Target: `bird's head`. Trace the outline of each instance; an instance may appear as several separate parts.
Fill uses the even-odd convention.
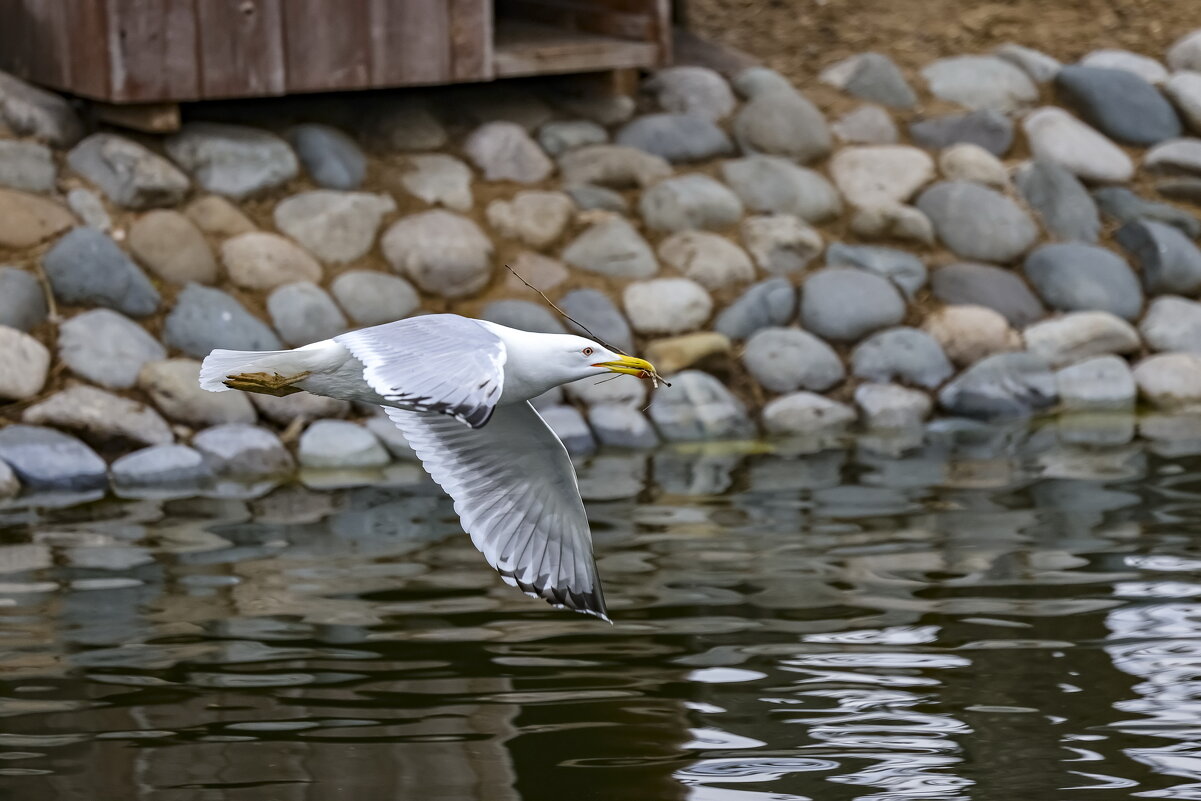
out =
[[[632,375],[644,379],[661,380],[654,366],[648,361],[616,352],[607,347],[583,337],[570,336],[565,338],[563,357],[580,371],[580,378],[612,373]]]

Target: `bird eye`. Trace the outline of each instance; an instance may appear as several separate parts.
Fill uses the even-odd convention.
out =
[[[585,347],[582,351],[583,355],[588,356],[592,356],[595,350],[591,347]]]

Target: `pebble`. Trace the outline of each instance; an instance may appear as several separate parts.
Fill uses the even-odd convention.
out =
[[[319,469],[368,469],[386,466],[391,460],[388,453],[375,435],[362,426],[352,422],[337,420],[319,420],[310,425],[300,437],[298,445],[298,456],[301,467]]]
[[[371,250],[384,216],[396,211],[396,204],[390,195],[322,189],[293,195],[276,204],[273,215],[276,227],[322,261],[335,264],[349,263],[363,257]]]
[[[474,222],[465,217],[442,210],[431,210],[402,218],[390,226],[381,241],[383,255],[393,270],[411,280],[422,291],[447,298],[461,297],[475,293],[486,285],[492,274],[493,245],[489,239]]]
[[[80,227],[71,231],[57,241],[42,259],[43,268],[57,299],[62,303],[106,306],[131,316],[143,317],[154,313],[160,305],[160,295],[140,268],[105,234],[92,228]]]
[[[845,369],[836,352],[825,342],[809,332],[793,328],[772,328],[759,329],[747,342],[741,358],[748,371],[761,386],[775,393],[786,393],[800,389],[824,391],[842,382],[845,377]]]
[[[1201,203],[1201,178],[1195,177],[1181,177],[1161,180],[1156,182],[1154,186],[1156,192],[1169,199],[1181,201],[1190,204],[1196,204]]]
[[[932,411],[932,401],[926,393],[894,384],[882,383],[868,383],[857,387],[853,397],[862,414],[865,426],[871,429],[902,429],[920,426]]]
[[[943,176],[949,181],[969,181],[996,188],[1006,188],[1010,182],[1007,170],[997,157],[978,145],[967,143],[960,143],[946,148],[940,153],[938,161],[939,168]]]
[[[556,158],[569,151],[589,145],[608,143],[608,134],[604,127],[594,122],[586,120],[573,120],[571,121],[554,121],[546,123],[538,130],[538,143],[547,154]]]
[[[66,321],[60,327],[57,341],[59,358],[74,374],[90,382],[112,389],[129,389],[137,384],[139,372],[146,363],[166,359],[166,349],[142,327],[120,314],[107,309],[94,309],[77,315]]]
[[[923,186],[935,178],[934,162],[928,154],[918,148],[900,145],[883,145],[879,146],[855,146],[842,148],[830,159],[829,170],[834,183],[849,203],[854,206],[868,206],[906,202]]]
[[[1018,333],[1011,328],[1007,320],[996,311],[982,306],[968,305],[953,305],[929,313],[921,328],[936,341],[953,363],[959,366],[968,366],[996,354],[1021,349],[1021,339]]]
[[[1047,312],[1041,302],[1021,278],[1012,271],[991,265],[971,263],[955,263],[934,271],[930,286],[936,298],[948,304],[960,304],[984,306],[998,312],[1008,320],[1011,325],[1021,328],[1043,318]]]
[[[729,354],[732,348],[730,340],[722,333],[711,332],[700,332],[656,340],[649,343],[645,349],[646,358],[653,363],[660,372],[665,374],[672,373],[691,367],[712,356]]]
[[[1013,261],[1029,248],[1037,239],[1038,229],[1028,214],[1006,196],[974,183],[951,181],[936,184],[922,193],[916,205],[932,222],[939,237],[952,252],[963,258],[1002,263]]]
[[[1149,84],[1162,84],[1167,80],[1169,72],[1161,63],[1152,58],[1125,50],[1117,49],[1098,49],[1086,54],[1080,61],[1081,67],[1123,70],[1135,75]]]
[[[1037,101],[1039,97],[1038,89],[1023,70],[1004,60],[993,56],[973,56],[969,55],[938,59],[921,70],[932,94],[940,99],[961,105],[973,110],[991,109],[1003,112],[1012,112]]]
[[[133,490],[151,488],[201,488],[211,481],[212,473],[199,452],[189,446],[174,444],[166,444],[147,447],[121,457],[112,464],[111,469],[114,486],[119,490]]]
[[[774,70],[759,65],[741,70],[733,79],[733,88],[746,99],[752,99],[756,97],[777,92],[793,93],[797,90],[784,76]]]
[[[844,342],[855,342],[878,330],[899,324],[904,318],[906,311],[905,301],[895,286],[885,278],[868,271],[850,267],[824,267],[807,276],[802,289],[800,311],[801,321],[805,328],[824,338]]]
[[[857,419],[855,411],[847,405],[810,392],[801,391],[782,396],[766,404],[762,411],[763,424],[769,433],[779,435],[799,435],[823,433],[840,433]]]
[[[926,332],[910,327],[897,327],[878,332],[855,347],[851,355],[852,374],[859,378],[881,383],[896,381],[933,389],[940,385],[954,373],[954,369],[937,340]]]
[[[202,454],[210,469],[218,475],[245,478],[253,478],[290,475],[295,466],[293,458],[275,433],[255,425],[232,423],[207,428],[197,433],[192,442],[193,447]]]
[[[1195,133],[1201,132],[1201,73],[1191,72],[1180,72],[1168,79],[1163,88],[1164,92],[1173,103],[1189,129]]]
[[[713,300],[703,286],[687,278],[661,278],[631,283],[625,287],[622,295],[625,311],[634,330],[643,334],[677,334],[699,329],[709,318],[713,309]]]
[[[1201,138],[1182,138],[1160,143],[1146,152],[1143,161],[1143,169],[1150,172],[1195,176],[1201,173]]]
[[[483,124],[468,136],[463,146],[464,152],[489,181],[500,181],[505,180],[528,184],[543,181],[554,171],[554,164],[522,126],[512,122],[495,121]]]
[[[172,210],[155,210],[142,215],[129,227],[128,244],[133,256],[156,276],[169,283],[182,285],[191,282],[210,284],[217,282],[219,274],[217,261],[203,233],[184,215]]]
[[[563,444],[569,454],[588,455],[596,451],[597,445],[592,432],[582,414],[573,407],[562,405],[554,405],[540,410],[539,414]]]
[[[893,248],[868,245],[852,245],[836,242],[830,244],[825,253],[825,263],[829,266],[844,266],[857,267],[890,280],[911,300],[926,283],[928,274],[926,266],[919,257],[911,253]]]
[[[78,116],[64,97],[34,86],[8,73],[0,72],[0,120],[18,136],[30,136],[56,147],[70,147],[83,136],[83,126]]]
[[[713,326],[714,330],[733,340],[744,340],[763,328],[785,326],[795,318],[797,305],[797,291],[786,278],[770,278],[753,285],[717,315]]]
[[[104,488],[107,484],[107,465],[93,450],[76,438],[49,428],[19,424],[10,424],[0,430],[0,459],[8,464],[26,488],[32,490],[90,490]]]
[[[489,224],[500,236],[520,241],[533,248],[546,248],[559,239],[573,218],[575,206],[570,197],[562,192],[540,191],[525,191],[517,193],[511,200],[496,199],[489,203],[485,214]]]
[[[615,216],[595,223],[574,239],[562,253],[563,260],[573,267],[613,278],[648,278],[658,273],[658,265],[651,247],[632,225],[623,218]]]
[[[670,236],[660,244],[658,251],[659,258],[668,265],[709,290],[721,290],[746,284],[755,279],[755,268],[746,252],[736,244],[716,234],[698,231],[683,231]]]
[[[544,306],[530,301],[507,299],[490,302],[484,307],[481,317],[486,320],[515,329],[537,333],[564,334],[568,332],[560,318]]]
[[[1099,311],[1081,311],[1046,320],[1027,327],[1022,333],[1026,350],[1044,359],[1053,367],[1063,366],[1095,356],[1109,354],[1128,354],[1140,350],[1141,343],[1138,333],[1130,323],[1107,312]]]
[[[0,185],[23,191],[44,193],[53,191],[57,178],[57,169],[50,149],[43,145],[35,142],[0,140]]]
[[[1094,191],[1092,195],[1098,206],[1105,214],[1121,223],[1125,223],[1143,219],[1153,220],[1172,225],[1193,239],[1201,236],[1201,220],[1184,210],[1170,204],[1146,200],[1124,187],[1103,187]]]
[[[343,417],[350,411],[351,406],[349,402],[303,392],[298,392],[280,397],[255,393],[248,394],[252,403],[262,416],[279,425],[286,426],[301,418],[308,420]]]
[[[76,187],[68,191],[66,198],[68,207],[85,225],[104,232],[110,231],[112,227],[112,220],[99,196],[90,190]]]
[[[1201,303],[1176,296],[1163,296],[1153,300],[1139,325],[1139,330],[1147,345],[1151,350],[1201,353]]]
[[[414,313],[420,306],[420,299],[417,292],[410,283],[399,277],[380,272],[365,270],[344,272],[334,280],[331,286],[333,296],[352,321],[363,326],[372,326],[405,318]]]
[[[810,101],[794,90],[759,92],[737,112],[733,124],[734,135],[742,150],[749,154],[757,153],[784,156],[804,164],[825,157],[830,151],[832,145],[830,132],[824,116]]]
[[[50,352],[37,340],[20,330],[0,325],[0,399],[13,400],[25,400],[37,395],[45,384],[50,364]]]
[[[138,446],[168,444],[175,439],[165,420],[153,409],[140,403],[91,386],[76,385],[55,393],[47,398],[25,409],[21,416],[22,422],[33,425],[41,425],[76,431],[86,438],[99,444],[112,443],[131,443]]]
[[[287,345],[300,346],[328,339],[346,331],[350,326],[344,315],[329,294],[315,284],[308,282],[297,282],[278,287],[268,295],[266,304],[273,326]]]
[[[629,324],[621,312],[606,293],[593,289],[580,289],[569,292],[560,299],[559,305],[567,315],[583,324],[597,336],[627,352],[634,349],[633,337]],[[569,328],[579,335],[589,336],[588,332],[569,321]]]
[[[1197,29],[1177,39],[1167,51],[1166,58],[1169,68],[1178,71],[1188,70],[1201,72],[1201,29]]]
[[[288,239],[277,234],[257,231],[238,235],[226,240],[221,247],[221,259],[232,282],[242,288],[257,290],[269,290],[281,285],[297,281],[320,281],[322,273],[322,267],[311,255]]]
[[[166,344],[191,356],[203,358],[216,348],[236,350],[276,350],[282,348],[281,341],[269,327],[251,313],[236,299],[222,290],[190,283],[178,294],[175,305],[165,319],[163,327],[163,339]]]
[[[743,439],[754,435],[754,427],[742,402],[714,376],[697,370],[686,370],[671,377],[672,388],[659,387],[649,408],[650,416],[662,437],[669,441],[683,441]]]
[[[592,431],[601,446],[631,449],[642,449],[653,448],[659,444],[659,438],[650,422],[639,409],[620,404],[600,404],[588,408],[588,421]]]
[[[1038,50],[1013,43],[1006,43],[997,49],[996,55],[1022,69],[1033,80],[1037,83],[1050,83],[1063,66],[1059,60]]]
[[[743,211],[742,203],[732,191],[712,178],[701,174],[689,174],[663,180],[644,192],[640,202],[640,211],[647,226],[655,230],[676,231],[700,228],[713,229],[723,228],[734,224],[741,218]]]
[[[185,215],[202,231],[214,237],[227,238],[258,230],[239,208],[226,199],[217,195],[205,195],[191,202],[184,210]]]
[[[1142,360],[1134,367],[1133,375],[1141,396],[1151,404],[1162,409],[1176,410],[1195,407],[1201,403],[1201,356],[1190,353],[1164,353],[1151,356]],[[0,459],[5,456],[0,449]]]
[[[796,216],[783,214],[749,216],[742,221],[740,232],[744,245],[760,268],[771,274],[788,274],[800,272],[822,251],[823,243],[820,233]]]
[[[1095,243],[1099,238],[1100,222],[1096,203],[1076,176],[1054,162],[1035,160],[1025,164],[1016,171],[1015,178],[1016,186],[1024,200],[1037,214],[1048,234],[1057,240]]]
[[[55,201],[35,195],[13,190],[0,189],[0,247],[19,250],[34,246],[75,225],[76,221],[68,210]]]
[[[736,106],[736,101],[729,85],[719,73],[706,67],[689,65],[671,67],[657,71],[644,85],[645,89],[655,94],[658,103],[665,111],[681,114],[689,114],[714,121],[721,120],[732,113]]]
[[[192,174],[199,185],[207,191],[236,199],[243,199],[281,185],[297,177],[299,170],[298,160],[286,141],[264,130],[245,126],[208,122],[190,122],[183,125],[180,131],[165,140],[165,148],[172,159]]]
[[[1139,267],[1145,289],[1150,294],[1174,293],[1179,294],[1192,294],[1201,289],[1201,250],[1180,230],[1164,223],[1148,220],[1138,220],[1124,225],[1115,233],[1114,238],[1127,252]]]
[[[30,272],[9,266],[0,266],[0,325],[27,332],[43,323],[48,316],[48,308],[44,291],[38,278]]]
[[[518,293],[528,293],[532,291],[523,281],[527,282],[537,290],[547,292],[560,286],[571,277],[567,268],[561,261],[527,250],[522,250],[512,259],[510,265],[517,274],[508,273],[505,278],[506,288]]]
[[[888,56],[873,51],[849,57],[823,70],[819,75],[819,80],[859,98],[899,109],[911,109],[917,104],[917,96],[897,66]]]
[[[1025,260],[1023,271],[1036,291],[1049,306],[1063,311],[1094,310],[1108,311],[1128,320],[1136,319],[1142,307],[1143,294],[1133,271],[1119,256],[1104,248],[1076,243],[1044,245],[1031,252]]]
[[[419,460],[416,454],[405,438],[403,433],[396,426],[382,411],[380,413],[365,420],[363,425],[378,438],[390,455],[397,460],[415,462]]]
[[[304,168],[319,187],[346,191],[358,189],[366,178],[367,166],[366,157],[356,142],[344,132],[331,126],[315,123],[305,123],[289,128],[287,138]]]
[[[915,144],[930,150],[941,150],[954,144],[965,143],[976,144],[998,157],[1004,157],[1011,148],[1014,137],[1014,124],[1006,115],[996,110],[987,109],[978,111],[946,115],[914,121],[909,126],[909,132]]]
[[[865,104],[856,108],[842,116],[831,125],[831,129],[836,136],[845,142],[852,144],[882,145],[896,143],[899,137],[896,125],[887,111],[877,106]]]
[[[835,217],[843,211],[839,193],[827,179],[816,171],[801,167],[784,158],[775,156],[750,156],[723,162],[721,167],[723,179],[734,191],[749,211],[757,213],[777,213],[794,215],[810,223],[820,223]]]
[[[979,418],[1013,418],[1030,416],[1053,405],[1057,396],[1055,377],[1047,363],[1038,357],[1027,353],[1002,353],[987,358],[975,364],[942,389],[939,395],[939,403],[950,413]]]
[[[634,148],[617,145],[593,145],[579,148],[564,154],[559,160],[559,168],[564,184],[593,184],[612,189],[644,188],[671,175],[673,170],[666,160]]]
[[[603,210],[624,214],[628,212],[628,204],[621,194],[613,190],[589,184],[577,184],[563,187],[563,191],[569,195],[576,206],[580,211]]]
[[[623,377],[611,380],[604,376],[581,379],[563,386],[568,398],[576,403],[591,407],[595,405],[614,404],[641,408],[646,406],[649,392],[649,383],[632,377]]]
[[[733,144],[725,133],[711,119],[693,114],[661,113],[641,116],[630,121],[617,132],[614,140],[617,145],[631,147],[662,158],[672,163],[692,162],[701,161],[729,154],[733,151]]]
[[[209,392],[199,387],[200,361],[178,358],[146,363],[140,372],[137,384],[150,398],[153,403],[168,419],[195,426],[204,426],[225,423],[254,423],[256,412],[244,392]]]
[[[1181,136],[1182,127],[1173,107],[1156,88],[1139,76],[1126,70],[1083,66],[1066,66],[1058,73],[1055,84],[1060,96],[1087,121],[1106,135],[1128,144],[1145,146]]]
[[[914,241],[927,245],[933,245],[935,241],[933,224],[925,214],[914,207],[902,204],[891,203],[867,206],[856,209],[850,222],[850,229],[853,234],[864,239],[894,239]]]
[[[1134,164],[1124,151],[1100,133],[1061,109],[1045,106],[1029,114],[1021,122],[1034,158],[1057,164],[1085,181],[1104,183],[1125,183],[1134,175]]]
[[[1066,411],[1122,411],[1130,409],[1134,406],[1137,394],[1137,389],[1131,369],[1124,358],[1111,355],[1101,355],[1060,369],[1054,376],[1061,406]]]
[[[95,133],[83,140],[67,154],[67,162],[74,171],[95,185],[116,205],[130,209],[143,209],[176,205],[182,201],[191,186],[187,176],[170,162],[137,142],[111,133]]]
[[[367,137],[377,148],[385,152],[394,151],[410,152],[435,150],[444,146],[448,140],[447,130],[423,100],[413,95],[397,94],[374,104],[364,124]]]

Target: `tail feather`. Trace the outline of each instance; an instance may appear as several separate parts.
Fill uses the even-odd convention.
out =
[[[199,383],[202,389],[214,392],[220,392],[232,390],[223,383],[229,376],[244,373],[252,373],[263,369],[262,361],[266,358],[290,353],[293,351],[242,351],[215,349],[203,361],[199,376]]]

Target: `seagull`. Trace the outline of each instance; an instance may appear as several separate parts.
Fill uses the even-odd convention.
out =
[[[201,388],[216,392],[239,390],[278,396],[304,391],[333,398],[379,405],[405,437],[432,478],[450,495],[465,532],[505,582],[554,606],[609,619],[593,554],[590,529],[568,452],[529,401],[554,387],[584,378],[611,373],[631,375],[656,381],[660,378],[652,364],[580,336],[528,332],[452,314],[430,314],[362,329],[287,351],[214,350],[204,359],[199,378]]]

